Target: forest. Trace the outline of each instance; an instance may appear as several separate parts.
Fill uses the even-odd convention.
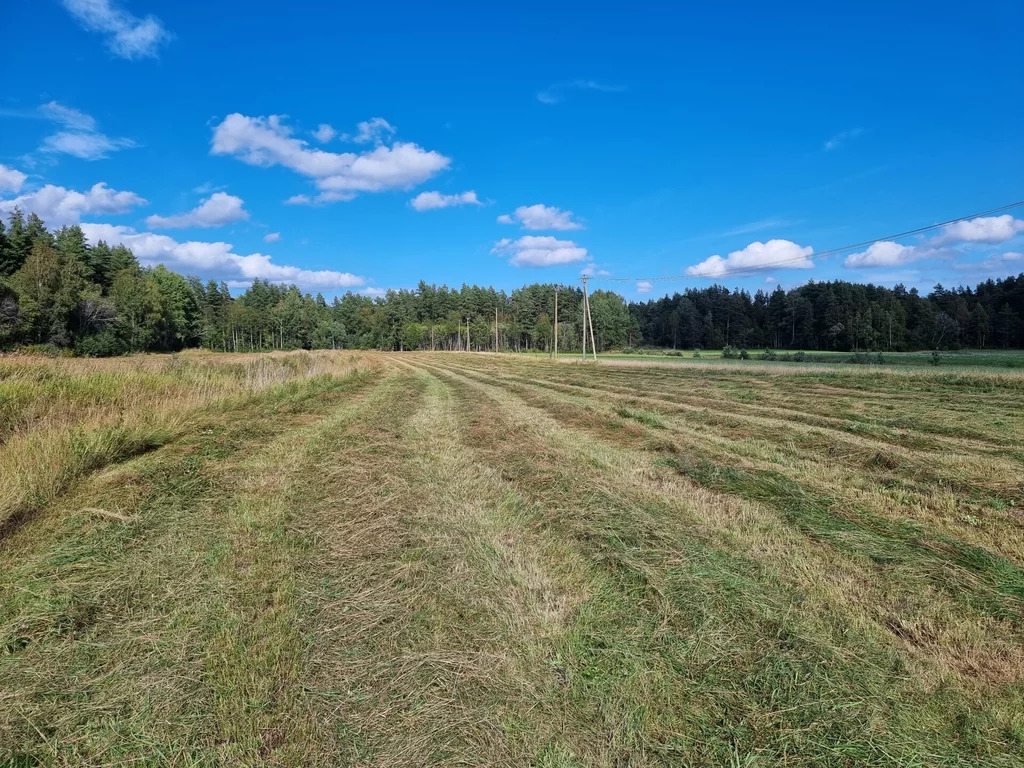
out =
[[[508,292],[472,285],[453,288],[420,282],[415,290],[392,290],[375,298],[349,292],[332,300],[258,279],[236,297],[227,284],[180,275],[162,266],[144,267],[124,245],[89,244],[77,225],[50,232],[39,217],[16,210],[0,226],[0,348],[66,351],[85,356],[108,356],[147,351],[176,351],[197,346],[225,352],[279,349],[455,349],[548,350],[553,345],[555,296],[558,292],[558,349],[581,349],[582,289],[575,286],[536,283]],[[1024,347],[1024,278],[1023,274],[949,290],[938,284],[927,296],[898,284],[893,288],[840,281],[810,282],[795,289],[750,292],[713,285],[642,302],[627,302],[616,293],[598,289],[589,295],[598,350],[645,346],[682,349],[732,347],[854,351]]]

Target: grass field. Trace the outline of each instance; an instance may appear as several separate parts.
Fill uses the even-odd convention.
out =
[[[0,359],[0,765],[299,766],[1016,766],[1024,762],[1024,372],[691,362],[686,366],[561,364],[524,356],[302,352],[259,356],[188,355],[107,360]]]
[[[937,367],[995,368],[1024,369],[1024,350],[962,349],[940,351],[937,357],[931,351],[897,352],[881,351],[881,363],[877,352],[861,352],[861,362],[879,367],[904,366],[932,368]],[[758,360],[765,351],[760,349],[748,349],[749,360],[722,359],[722,350],[700,350],[695,354],[694,350],[647,349],[642,352],[623,353],[614,351],[600,354],[601,359],[648,360],[663,360],[673,362],[688,362],[694,360],[720,360],[727,363],[744,364]],[[855,353],[847,352],[814,350],[801,352],[811,363],[848,364]],[[801,354],[800,350],[780,350],[775,351],[779,359],[765,362],[793,365],[807,364],[786,359]]]

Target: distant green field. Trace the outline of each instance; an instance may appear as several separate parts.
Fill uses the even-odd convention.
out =
[[[951,351],[939,351],[937,359],[938,366],[1009,368],[1024,368],[1024,350],[986,350],[967,349]],[[764,350],[748,350],[749,361],[734,359],[723,360],[721,350],[674,350],[653,349],[638,353],[607,352],[599,355],[600,359],[653,360],[676,362],[687,362],[697,360],[721,360],[725,362],[740,364],[751,361],[765,361]],[[936,362],[931,351],[889,352],[862,352],[859,362],[874,365],[923,366],[932,367]],[[855,354],[850,352],[827,351],[775,350],[777,363],[798,365],[802,362],[852,364]],[[802,361],[795,359],[801,354],[806,358]]]

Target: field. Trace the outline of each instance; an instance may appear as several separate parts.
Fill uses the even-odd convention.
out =
[[[258,356],[194,354],[102,360],[0,358],[0,765],[299,766],[1012,766],[1024,763],[1024,371],[688,361],[686,365],[554,363],[537,357],[457,353],[296,353]]]
[[[917,367],[1019,369],[1024,369],[1024,350],[961,349],[940,351],[937,356],[928,351],[900,352],[881,352],[881,360],[878,352],[862,352],[857,361],[861,364],[874,365],[878,367],[905,366]],[[624,353],[620,352],[601,353],[601,359],[650,360],[662,360],[672,362],[680,362],[694,360],[715,360],[740,365],[760,358],[766,350],[748,349],[749,360],[745,361],[733,358],[722,360],[722,350],[682,350],[652,349]],[[848,364],[855,355],[849,352],[825,351],[775,350],[778,360],[770,361],[779,364],[801,364],[791,358],[803,354],[810,363]]]

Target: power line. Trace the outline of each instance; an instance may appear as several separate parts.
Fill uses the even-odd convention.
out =
[[[804,256],[780,260],[751,267],[729,270],[717,275],[690,275],[686,274],[631,278],[590,276],[590,280],[601,280],[607,282],[628,282],[645,281],[649,282],[673,280],[704,279],[711,277],[716,279],[736,275],[752,274],[775,267],[784,266],[809,259],[818,259],[828,256],[869,246],[880,241],[895,240],[945,227],[956,223],[1005,211],[1024,205],[1024,200],[980,212],[958,217],[950,220],[902,232],[834,248]]]

